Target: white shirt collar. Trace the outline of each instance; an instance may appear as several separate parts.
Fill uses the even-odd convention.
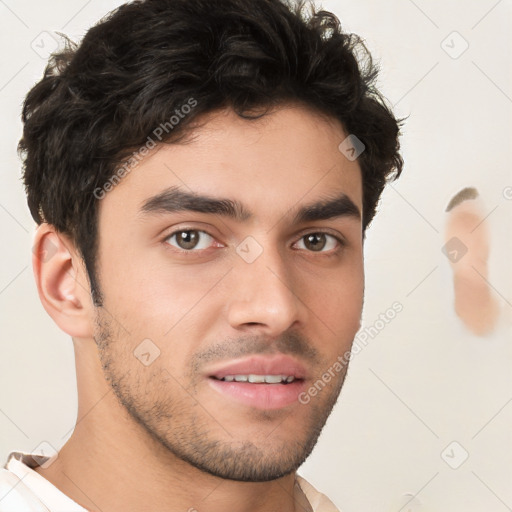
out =
[[[49,457],[38,456],[36,461],[29,452],[14,451],[9,454],[7,462],[4,467],[9,471],[19,477],[24,485],[40,500],[49,511],[54,512],[89,512],[82,507],[66,495],[45,478],[32,469],[45,462]]]

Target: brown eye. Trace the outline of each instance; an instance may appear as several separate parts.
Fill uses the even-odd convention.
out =
[[[303,244],[306,250],[313,252],[328,252],[332,249],[335,249],[337,245],[343,245],[342,241],[333,235],[327,233],[321,232],[315,232],[303,236],[299,241],[303,241]]]
[[[214,240],[208,233],[198,230],[180,230],[171,234],[166,240],[170,244],[180,249],[189,251],[195,249],[197,250],[209,247],[208,239]],[[175,238],[175,244],[171,243],[171,241]]]
[[[309,234],[304,237],[306,247],[314,251],[321,251],[326,243],[325,238],[325,234],[321,233],[317,233],[313,234]]]

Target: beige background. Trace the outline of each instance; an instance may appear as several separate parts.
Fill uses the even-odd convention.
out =
[[[366,241],[366,297],[362,332],[374,327],[366,345],[354,358],[341,398],[328,422],[315,451],[299,472],[325,493],[345,512],[413,511],[442,512],[512,511],[512,264],[512,173],[511,169],[512,67],[512,1],[502,1],[336,0],[322,3],[339,16],[345,29],[362,35],[382,68],[380,85],[399,117],[409,115],[402,140],[406,165],[402,178],[387,189]],[[78,40],[92,23],[121,2],[94,0],[28,1],[2,0],[0,6],[2,65],[0,76],[1,135],[0,140],[0,227],[1,231],[0,302],[1,355],[0,362],[0,457],[3,461],[11,450],[32,450],[44,440],[59,449],[71,433],[76,415],[76,391],[72,341],[53,324],[40,304],[33,279],[30,258],[34,224],[27,210],[15,146],[21,134],[20,105],[29,87],[41,76],[46,62],[33,49],[42,31],[61,31]],[[500,326],[492,337],[479,338],[468,333],[453,313],[450,264],[442,252],[446,204],[463,186],[476,186],[484,200],[492,242],[488,279],[503,310]],[[377,320],[398,301],[404,309],[384,327]],[[461,461],[467,452],[468,458],[458,469],[451,468]],[[451,58],[468,44],[468,49],[457,58]]]

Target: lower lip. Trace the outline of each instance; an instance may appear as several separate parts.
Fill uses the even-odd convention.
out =
[[[254,408],[269,410],[273,410],[282,408],[297,402],[299,394],[304,390],[305,384],[303,380],[299,380],[286,384],[270,384],[258,383],[238,382],[234,381],[230,382],[209,378],[210,385],[218,392],[238,402]]]

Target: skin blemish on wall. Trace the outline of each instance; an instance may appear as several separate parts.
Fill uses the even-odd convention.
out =
[[[488,283],[488,259],[490,251],[490,239],[488,222],[483,202],[476,188],[466,187],[453,196],[446,209],[447,215],[445,229],[445,239],[447,255],[453,272],[454,300],[455,313],[469,330],[477,336],[486,336],[493,331],[498,319],[500,311],[494,292]]]

